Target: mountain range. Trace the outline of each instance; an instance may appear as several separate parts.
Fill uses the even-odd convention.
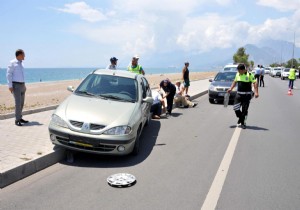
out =
[[[229,63],[233,63],[233,55],[237,52],[238,48],[232,47],[233,48],[219,49],[215,49],[209,52],[200,53],[194,52],[183,52],[179,51],[170,53],[162,53],[156,56],[154,64],[152,59],[147,60],[147,58],[143,58],[143,65],[148,66],[173,67],[182,68],[186,60],[190,63],[190,68],[194,69],[213,70],[218,69],[225,65]],[[243,46],[246,50],[246,54],[249,54],[249,61],[254,61],[255,65],[261,64],[267,66],[273,63],[280,63],[285,62],[291,59],[293,54],[293,43],[285,41],[277,40],[264,40],[257,44],[247,44]],[[294,52],[294,58],[300,58],[300,48],[295,47]]]

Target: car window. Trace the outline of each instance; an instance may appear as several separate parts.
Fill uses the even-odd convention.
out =
[[[110,75],[90,74],[79,86],[74,93],[79,94],[83,94],[96,97],[100,97],[99,96],[117,100],[119,99],[122,100],[137,101],[137,84],[135,79],[129,78]]]
[[[227,72],[225,73],[221,73],[217,74],[214,80],[217,81],[233,81],[236,75],[236,73],[234,72]]]
[[[144,85],[146,91],[146,95],[149,97],[151,97],[151,91],[150,86],[146,78],[142,77],[142,81]]]
[[[286,69],[283,71],[288,72],[289,72],[290,69]]]

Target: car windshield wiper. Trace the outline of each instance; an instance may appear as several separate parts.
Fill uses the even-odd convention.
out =
[[[124,99],[124,98],[109,94],[108,95],[104,94],[100,94],[99,96],[104,97],[110,99],[118,100],[119,101],[134,102],[136,101],[132,99]]]
[[[96,95],[87,91],[77,91],[77,93],[83,94],[91,96],[95,96]]]

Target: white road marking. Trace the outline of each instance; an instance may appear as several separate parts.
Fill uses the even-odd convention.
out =
[[[237,127],[236,128],[231,139],[219,168],[212,184],[204,202],[202,206],[201,210],[213,210],[215,209],[221,193],[229,168],[238,142],[241,130],[241,128]]]

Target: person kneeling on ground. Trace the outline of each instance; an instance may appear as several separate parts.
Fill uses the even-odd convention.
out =
[[[163,108],[164,113],[166,109],[165,107],[165,103],[163,99],[159,90],[155,91],[154,90],[152,94],[153,100],[153,105],[152,103],[150,112],[152,113],[152,119],[160,119],[160,115],[162,114],[162,106]]]
[[[194,103],[186,99],[188,98],[184,96],[183,95],[185,89],[183,85],[180,81],[178,81],[175,83],[176,89],[176,93],[174,98],[174,102],[175,102],[177,106],[177,104],[181,104],[185,107],[183,108],[193,107],[197,106],[197,103]]]

